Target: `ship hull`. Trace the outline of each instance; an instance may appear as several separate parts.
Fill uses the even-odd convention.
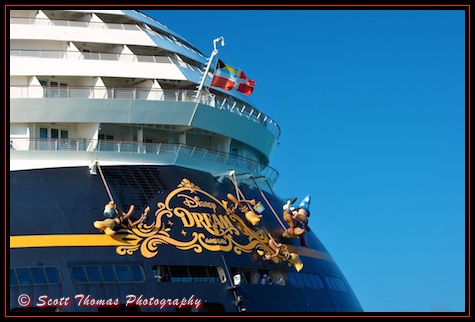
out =
[[[306,233],[305,244],[298,238],[282,239],[281,234],[285,227],[278,197],[271,192],[262,190],[252,181],[238,183],[227,178],[219,180],[208,173],[175,166],[105,166],[92,173],[88,167],[59,168],[10,172],[10,311],[17,311],[105,312],[118,311],[163,312],[339,312],[362,311],[361,306],[337,265],[313,231]],[[125,222],[114,227],[115,235],[109,235],[94,226],[94,222],[102,222],[106,219],[102,210],[112,197],[118,207],[119,218],[133,203],[135,210],[130,218],[136,222],[147,205],[152,209],[143,222],[132,226]],[[265,208],[259,223],[253,225],[240,211],[233,210],[226,194],[238,195],[239,191],[248,199],[260,201]],[[284,244],[299,255],[304,268],[300,271],[286,259],[264,260],[262,253],[272,253],[269,247],[269,237]],[[266,272],[281,277],[280,283],[262,285],[259,280]],[[204,268],[208,272],[203,279],[192,275]],[[127,268],[131,276],[124,279],[119,276],[119,271]],[[164,280],[160,272],[172,272],[172,280]],[[39,271],[46,272],[47,279],[36,276]],[[236,273],[244,278],[240,283],[236,282]],[[188,267],[186,274],[175,272]],[[104,272],[115,272],[113,278]],[[100,272],[96,277],[93,270]]]

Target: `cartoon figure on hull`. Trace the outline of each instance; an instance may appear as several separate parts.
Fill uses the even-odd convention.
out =
[[[114,202],[115,201],[111,201],[104,207],[104,216],[108,218],[101,221],[96,221],[93,223],[94,227],[98,229],[103,231],[107,235],[113,235],[117,232],[114,230],[119,224],[128,223],[132,228],[139,223],[143,223],[147,219],[147,215],[150,211],[150,207],[147,206],[141,216],[137,221],[132,222],[130,217],[133,213],[135,209],[134,205],[130,205],[128,212],[126,213],[122,210],[121,215],[111,218],[118,213],[117,207]]]
[[[245,219],[249,222],[254,226],[258,225],[259,224],[262,217],[262,215],[258,214],[255,213],[252,209],[262,209],[260,206],[260,203],[256,203],[255,199],[249,200],[239,200],[230,193],[228,193],[227,196],[228,199],[233,202],[235,206],[232,210],[233,213],[237,209],[238,209],[243,213],[245,214]],[[242,203],[246,203],[250,205],[243,205]],[[251,205],[254,205],[251,209]]]
[[[302,245],[306,245],[305,241],[303,238],[306,231],[310,231],[308,224],[308,219],[310,215],[310,209],[309,209],[311,198],[308,194],[301,202],[297,208],[291,206],[291,202],[289,200],[283,207],[283,217],[289,226],[289,228],[282,233],[282,237],[287,238],[300,238]]]
[[[298,273],[303,268],[303,264],[298,254],[289,252],[287,246],[281,243],[275,241],[269,233],[269,243],[270,248],[275,252],[271,255],[265,253],[259,250],[257,251],[260,256],[262,256],[263,260],[269,260],[277,256],[281,260],[289,262],[289,266],[293,265]]]

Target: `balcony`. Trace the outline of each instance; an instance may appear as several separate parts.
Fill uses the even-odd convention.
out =
[[[10,88],[10,99],[23,98],[36,98],[55,99],[59,98],[92,99],[118,99],[141,100],[167,101],[188,102],[196,102],[197,96],[197,91],[193,90],[171,90],[140,88],[124,87],[108,87],[60,86],[16,86],[12,85]],[[280,128],[276,122],[266,115],[257,110],[252,107],[233,100],[229,97],[208,93],[199,96],[199,103],[215,108],[233,113],[263,126],[277,138],[280,136]]]
[[[52,159],[77,160],[90,161],[96,158],[111,161],[117,160],[135,163],[140,162],[154,164],[186,165],[207,171],[211,168],[219,168],[213,165],[217,165],[222,169],[237,169],[257,175],[263,176],[272,183],[278,179],[278,172],[271,167],[250,159],[226,153],[183,144],[165,143],[146,143],[134,141],[68,139],[32,139],[16,138],[10,140],[10,163],[22,158],[22,152],[27,153],[41,152],[41,159],[47,160],[49,154]]]

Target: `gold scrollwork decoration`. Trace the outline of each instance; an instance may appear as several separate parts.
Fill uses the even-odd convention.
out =
[[[269,240],[267,233],[256,227],[250,228],[243,219],[228,210],[226,202],[220,200],[184,178],[177,187],[167,196],[163,202],[158,202],[154,220],[150,224],[140,223],[132,228],[123,223],[114,238],[122,241],[123,245],[117,247],[116,252],[120,255],[131,255],[138,250],[145,258],[151,258],[159,254],[159,245],[171,245],[181,250],[192,250],[197,253],[201,253],[204,249],[215,252],[219,251],[228,252],[233,251],[237,254],[250,253],[255,250],[268,254],[272,254],[272,249],[268,246]],[[188,230],[193,229],[187,240],[179,240],[171,235],[173,229],[180,229],[185,239]],[[239,243],[235,237],[242,241],[240,236],[246,236],[247,244]],[[181,206],[172,206],[172,201]],[[279,262],[275,257],[274,262]],[[203,208],[209,211],[203,212]]]

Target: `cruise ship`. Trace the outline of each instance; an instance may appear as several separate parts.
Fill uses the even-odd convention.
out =
[[[262,108],[254,106],[249,98],[255,83],[217,53],[224,44],[224,36],[210,41],[210,48],[199,49],[162,23],[136,10],[29,10],[9,9],[9,117],[9,236],[7,240],[10,287],[7,294],[8,314],[60,314],[70,312],[104,315],[125,312],[132,314],[242,314],[364,312],[357,297],[337,264],[307,222],[312,210],[311,196],[280,196],[274,189],[279,174],[269,163],[281,133],[279,126]]]

